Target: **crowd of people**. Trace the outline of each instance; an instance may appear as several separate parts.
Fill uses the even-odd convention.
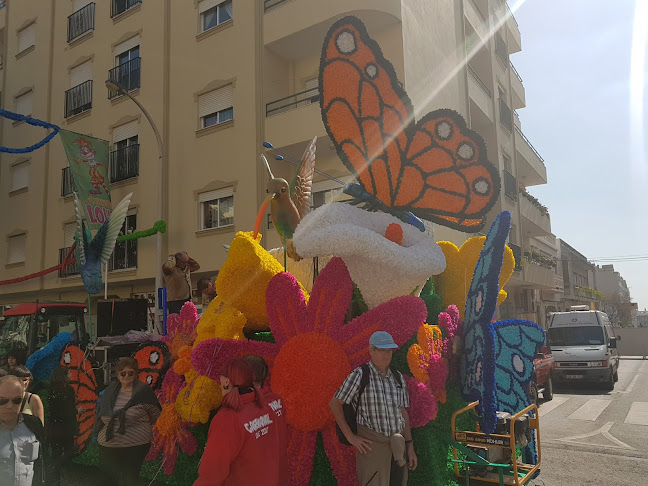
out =
[[[260,356],[248,356],[230,361],[220,372],[220,386],[223,398],[221,407],[212,420],[194,486],[235,486],[239,485],[280,486],[288,484],[288,432],[281,398],[270,390],[268,365]],[[378,331],[371,336],[369,343],[370,362],[352,371],[332,398],[329,405],[341,433],[356,451],[356,469],[360,484],[380,486],[407,485],[407,471],[416,468],[417,463],[408,417],[409,395],[402,375],[390,367],[393,352],[397,347],[389,333]],[[7,486],[60,485],[62,471],[74,456],[77,407],[67,367],[58,367],[51,374],[47,396],[48,412],[46,418],[41,397],[29,391],[32,375],[17,356],[11,355],[0,370],[0,413],[0,483]],[[153,438],[152,429],[161,412],[161,406],[153,390],[138,379],[138,364],[133,358],[122,357],[117,364],[117,378],[100,394],[93,431],[99,446],[99,464],[106,485],[127,486],[145,484],[140,477],[140,470]],[[357,421],[350,421],[344,411],[345,404],[352,406]]]

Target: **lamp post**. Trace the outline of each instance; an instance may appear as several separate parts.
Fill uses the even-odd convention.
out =
[[[154,121],[148,112],[140,102],[128,93],[128,92],[118,81],[109,79],[105,83],[106,87],[111,91],[124,95],[131,99],[139,108],[147,119],[156,137],[158,152],[158,170],[159,174],[158,183],[158,201],[157,220],[163,220],[163,147],[161,136]],[[161,264],[163,258],[162,253],[162,232],[156,233],[156,250],[157,258],[156,267],[157,271],[155,281],[155,294],[156,310],[155,314],[156,318],[155,326],[157,326],[157,321],[159,310],[159,298],[157,289],[162,288],[162,269]]]

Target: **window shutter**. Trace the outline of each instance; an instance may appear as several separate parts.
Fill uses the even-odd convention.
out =
[[[133,121],[128,123],[118,126],[113,129],[113,143],[115,143],[129,138],[138,135],[138,121]]]
[[[115,57],[139,45],[140,43],[140,36],[135,36],[117,45],[114,49]]]
[[[318,78],[311,78],[313,79],[306,80],[305,83],[305,90],[308,90],[319,87],[318,86]]]
[[[25,115],[32,115],[32,99],[33,91],[28,91],[28,92],[20,96],[15,99],[16,105],[16,112]]]
[[[8,255],[7,262],[8,264],[21,262],[25,262],[26,246],[26,234],[23,234],[9,237],[8,246]]]
[[[228,197],[233,195],[233,187],[229,187],[216,190],[203,193],[199,194],[199,202],[202,203],[213,200]]]
[[[69,223],[65,224],[64,229],[64,247],[69,248],[74,244],[74,238],[76,231],[76,222],[72,222],[74,223]]]
[[[74,0],[73,8],[73,12],[80,10],[91,2],[90,0]]]
[[[201,14],[210,9],[224,2],[226,0],[204,0],[199,3],[199,13]]]
[[[11,167],[12,181],[12,191],[28,187],[29,175],[29,162],[22,162]]]
[[[19,53],[34,45],[35,45],[35,25],[34,23],[18,32],[18,53]]]
[[[198,100],[199,114],[199,118],[203,117],[222,110],[229,108],[233,106],[233,85],[229,85],[224,87],[199,96]]]
[[[70,72],[70,83],[71,87],[77,86],[87,81],[92,79],[92,60],[89,60],[73,68]]]

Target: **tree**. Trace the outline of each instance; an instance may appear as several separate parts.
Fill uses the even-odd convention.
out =
[[[632,310],[637,308],[637,303],[632,303],[629,295],[617,293],[612,294],[605,294],[602,303],[602,309],[609,317],[613,327],[632,327]]]

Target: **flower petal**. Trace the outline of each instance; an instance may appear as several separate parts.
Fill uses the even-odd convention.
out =
[[[346,266],[341,258],[333,258],[322,271],[315,281],[308,306],[307,315],[307,322],[311,323],[311,328],[301,332],[315,332],[326,334],[341,327],[344,321],[353,292],[353,284]]]
[[[340,443],[336,435],[335,426],[331,424],[322,430],[322,437],[325,450],[335,477],[336,477],[338,486],[357,486],[358,482],[356,472],[355,447],[345,446]]]
[[[191,362],[196,372],[200,375],[208,377],[216,381],[219,379],[219,373],[228,362],[235,358],[251,354],[259,355],[267,361],[271,369],[279,348],[276,344],[258,341],[242,340],[225,340],[217,338],[203,341],[196,345],[191,354]]]
[[[408,411],[410,419],[411,428],[417,428],[425,425],[436,418],[438,410],[437,400],[428,387],[416,379],[404,374],[408,392],[410,396],[410,407]]]
[[[349,358],[350,366],[354,368],[367,361],[369,357],[368,350],[368,342],[372,333],[379,330],[389,332],[398,346],[403,346],[425,320],[427,316],[427,309],[422,299],[414,296],[403,296],[391,300],[374,308],[353,320],[336,332],[331,333],[331,337],[338,342],[343,343],[343,347]]]
[[[281,273],[274,276],[268,284],[266,292],[266,308],[270,327],[276,343],[280,346],[284,344],[291,338],[298,334],[309,331],[303,329],[306,327],[306,304],[304,295],[295,277],[287,273]]]
[[[288,460],[289,474],[290,478],[289,483],[290,486],[308,486],[310,482],[316,445],[317,432],[305,432],[289,427],[288,430]]]

